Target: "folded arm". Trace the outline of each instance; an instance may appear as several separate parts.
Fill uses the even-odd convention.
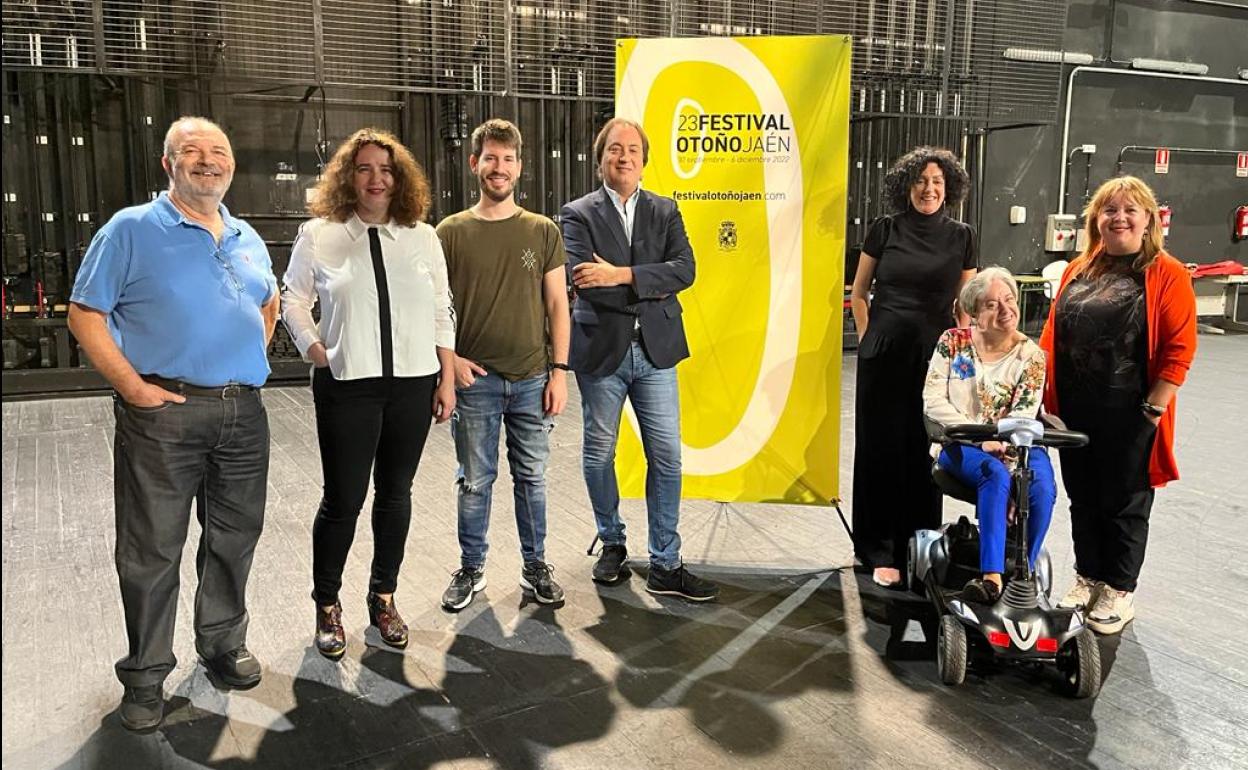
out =
[[[631,287],[633,281],[631,268],[609,264],[594,252],[592,238],[588,224],[576,207],[569,205],[563,207],[561,215],[563,241],[567,256],[567,278],[577,290],[577,297],[600,307],[623,313],[634,314],[638,297]],[[604,269],[604,265],[608,268],[619,268],[619,272]]]
[[[632,266],[632,284],[637,296],[643,300],[662,299],[688,288],[694,282],[696,270],[693,253],[679,209],[673,203],[673,212],[666,229],[662,262]]]

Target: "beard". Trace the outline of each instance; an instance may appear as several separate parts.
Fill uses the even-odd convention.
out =
[[[515,186],[514,182],[510,183],[505,189],[499,190],[490,185],[488,179],[480,178],[479,188],[482,194],[496,203],[501,203],[507,200],[513,194]]]

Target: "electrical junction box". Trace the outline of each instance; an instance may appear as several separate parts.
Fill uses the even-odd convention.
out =
[[[1045,250],[1051,252],[1067,252],[1074,251],[1076,247],[1076,216],[1072,214],[1049,214],[1046,219],[1045,240]]]
[[[1009,212],[1009,220],[1012,225],[1024,224],[1026,221],[1026,208],[1022,206],[1011,206]]]

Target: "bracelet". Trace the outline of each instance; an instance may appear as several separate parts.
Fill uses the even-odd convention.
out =
[[[1166,410],[1165,407],[1159,406],[1146,400],[1141,403],[1141,407],[1143,411],[1152,416],[1157,417],[1163,416]]]
[[[548,368],[552,370],[556,369],[570,372],[573,369],[566,363],[551,363]]]

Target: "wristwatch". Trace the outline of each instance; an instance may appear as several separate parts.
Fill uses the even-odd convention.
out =
[[[1142,410],[1147,414],[1154,417],[1159,417],[1163,416],[1166,410],[1165,407],[1159,406],[1148,401],[1144,400],[1141,404]]]
[[[570,366],[566,363],[552,363],[549,365],[549,369],[557,369],[570,372],[572,370]]]

